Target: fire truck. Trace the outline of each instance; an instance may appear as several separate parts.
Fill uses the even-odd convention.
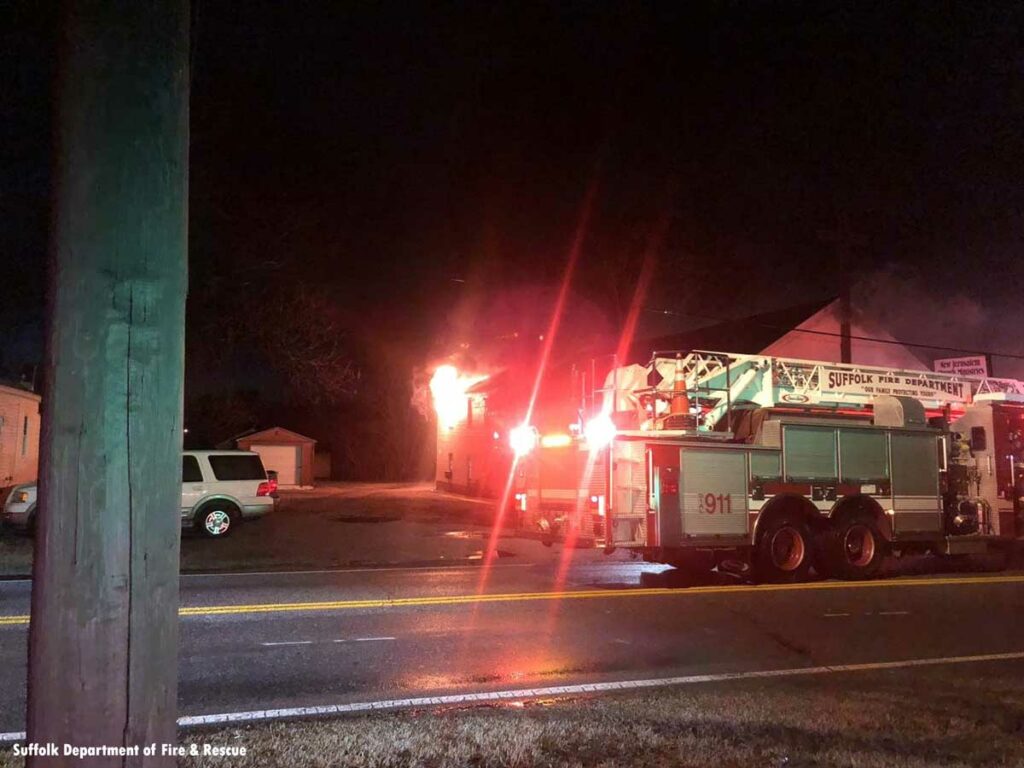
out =
[[[511,432],[515,454],[513,508],[522,523],[571,541],[631,550],[647,561],[706,570],[729,562],[762,581],[791,582],[807,579],[810,570],[848,580],[875,576],[888,554],[929,553],[948,557],[983,553],[1024,536],[1024,381],[707,351],[658,351],[647,365],[612,366],[600,387],[581,401],[579,421],[564,435],[539,435],[526,423]]]

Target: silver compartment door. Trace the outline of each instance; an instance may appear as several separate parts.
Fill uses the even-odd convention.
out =
[[[611,518],[610,540],[613,544],[621,546],[642,545],[646,540],[646,524],[648,504],[648,483],[646,453],[646,443],[638,441],[616,441],[613,445],[614,454],[613,469],[613,504]]]
[[[908,434],[892,433],[890,439],[892,491],[893,496],[892,505],[894,510],[893,531],[898,536],[917,534],[940,534],[943,528],[942,507],[939,486],[937,437],[930,434]]]
[[[748,480],[747,453],[740,451],[687,449],[682,450],[682,465],[681,482],[683,529],[684,537],[708,535],[744,536],[748,529]]]

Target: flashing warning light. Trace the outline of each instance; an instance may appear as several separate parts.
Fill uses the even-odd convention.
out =
[[[591,450],[597,450],[607,446],[611,443],[615,436],[617,431],[614,423],[608,413],[602,413],[586,423],[584,430],[584,434]]]
[[[571,435],[564,433],[544,434],[540,439],[541,446],[545,448],[551,448],[566,447],[572,445],[572,439]]]
[[[527,455],[536,447],[538,440],[537,430],[533,427],[527,424],[522,424],[509,430],[509,444],[517,458]]]
[[[462,374],[452,365],[441,365],[435,370],[429,385],[439,425],[445,428],[451,428],[467,417],[467,390],[473,385],[486,378],[486,376],[469,376]]]

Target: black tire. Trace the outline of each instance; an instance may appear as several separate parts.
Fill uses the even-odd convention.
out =
[[[875,577],[881,569],[888,554],[888,546],[876,522],[870,516],[858,515],[839,520],[825,535],[825,544],[826,558],[830,574],[843,580],[861,580]]]
[[[205,537],[218,539],[227,537],[236,528],[240,518],[240,512],[234,504],[224,501],[212,501],[202,506],[194,517],[194,528]]]
[[[770,519],[760,532],[754,555],[754,576],[757,581],[772,583],[793,583],[807,580],[813,557],[813,541],[808,526],[801,515],[791,512],[786,512]]]

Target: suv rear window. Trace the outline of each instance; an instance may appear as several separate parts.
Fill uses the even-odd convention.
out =
[[[182,483],[197,482],[203,482],[203,477],[198,462],[195,456],[185,455],[183,459]]]
[[[209,455],[209,462],[217,479],[223,481],[252,480],[266,480],[266,474],[259,455]]]

